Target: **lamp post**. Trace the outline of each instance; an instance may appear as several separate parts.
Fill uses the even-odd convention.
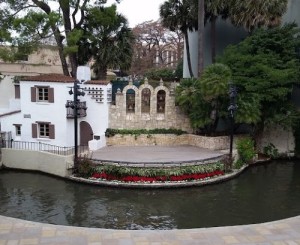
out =
[[[78,152],[78,109],[82,109],[80,101],[78,97],[79,96],[83,96],[86,94],[85,93],[81,87],[80,89],[80,82],[76,79],[74,82],[74,84],[69,91],[70,96],[71,95],[73,94],[73,101],[69,102],[67,102],[66,107],[66,108],[70,108],[73,109],[74,125],[74,162],[75,172],[77,168]],[[82,108],[85,109],[86,111],[86,108]]]
[[[230,150],[229,154],[230,158],[232,158],[233,144],[234,126],[234,114],[238,107],[237,108],[236,101],[237,91],[236,86],[231,83],[230,82],[229,89],[230,104],[228,108],[230,120]]]

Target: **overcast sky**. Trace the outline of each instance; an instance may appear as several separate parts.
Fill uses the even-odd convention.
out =
[[[121,0],[121,3],[117,5],[118,12],[122,14],[127,18],[129,22],[129,26],[133,28],[134,27],[138,24],[142,23],[142,22],[151,20],[155,21],[158,20],[159,16],[159,7],[163,2],[164,4],[165,0]],[[108,4],[110,5],[116,2],[113,0],[108,0]]]

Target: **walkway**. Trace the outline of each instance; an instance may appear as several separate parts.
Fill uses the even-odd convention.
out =
[[[300,216],[283,220],[261,224],[226,227],[174,230],[109,230],[93,228],[88,228],[61,226],[31,222],[17,219],[0,216],[0,245],[32,245],[36,244],[55,245],[123,245],[180,245],[178,244],[190,245],[213,244],[213,245],[224,244],[250,245],[257,244],[265,245],[269,244],[278,245],[284,244],[291,245],[295,245],[300,244]]]

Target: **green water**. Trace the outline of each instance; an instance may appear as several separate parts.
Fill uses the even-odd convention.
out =
[[[153,190],[149,189],[119,189],[87,185],[73,182],[38,173],[11,171],[4,170],[0,171],[0,215],[53,224],[92,227],[120,229],[181,229],[257,223],[271,221],[300,215],[300,160],[294,161],[277,161],[267,164],[249,168],[238,177],[232,180],[223,183],[201,187]]]

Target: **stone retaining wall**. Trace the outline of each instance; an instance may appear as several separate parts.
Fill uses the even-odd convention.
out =
[[[208,149],[215,150],[224,150],[229,148],[230,140],[228,136],[212,137],[201,136],[189,134],[178,135],[170,134],[153,134],[129,135],[122,135],[118,134],[112,137],[107,137],[107,145],[113,145],[136,146],[143,146],[158,145],[162,146],[185,145],[190,145]]]

